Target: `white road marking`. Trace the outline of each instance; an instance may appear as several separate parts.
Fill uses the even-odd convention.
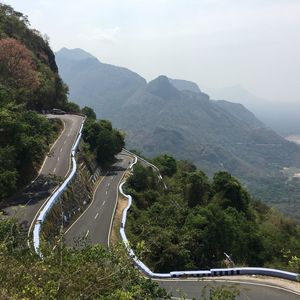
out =
[[[57,161],[61,160],[59,159],[61,158],[57,157]]]
[[[53,171],[54,174],[56,170],[56,166]]]
[[[102,206],[104,206],[106,201],[105,200],[102,204]]]
[[[107,186],[110,186],[110,184],[109,182]]]
[[[106,190],[106,196],[108,192]]]
[[[61,147],[60,151],[61,153],[63,149]]]
[[[89,232],[89,230],[87,230],[85,237],[86,238],[88,236]]]
[[[94,218],[94,219],[98,219],[97,218],[99,214],[100,213],[97,213]]]
[[[65,139],[64,144],[66,144],[66,140]]]

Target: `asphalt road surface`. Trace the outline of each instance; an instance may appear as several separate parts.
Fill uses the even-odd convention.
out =
[[[70,156],[72,147],[75,141],[83,119],[83,117],[75,115],[69,115],[48,115],[48,118],[58,118],[62,120],[64,124],[65,128],[61,135],[55,143],[50,151],[49,155],[47,156],[41,169],[39,173],[45,175],[52,174],[62,177],[66,176],[69,170],[71,161]]]
[[[170,280],[156,280],[160,286],[164,288],[169,292],[171,292],[174,297],[184,296],[188,299],[203,299],[204,294],[208,300],[209,298],[209,287],[217,288],[218,287],[226,286],[226,287],[230,286],[239,290],[240,294],[236,299],[243,300],[300,300],[300,293],[292,292],[281,287],[272,286],[261,282],[259,283],[251,281],[247,282],[247,278],[243,281],[235,281],[233,276],[229,279],[220,281],[215,280],[215,281],[199,279],[200,280],[192,279]]]
[[[117,157],[118,160],[98,184],[96,188],[92,202],[86,210],[73,224],[65,233],[65,244],[68,246],[77,246],[77,242],[78,238],[85,238],[88,244],[101,244],[108,248],[110,228],[116,204],[119,184],[124,173],[129,166],[133,159],[128,156],[120,153]]]
[[[22,225],[27,230],[34,219],[38,211],[48,198],[57,185],[49,176],[50,175],[58,176],[63,178],[68,174],[70,166],[70,158],[72,146],[76,139],[83,120],[83,117],[75,115],[48,115],[49,118],[58,118],[62,120],[64,124],[64,128],[62,132],[51,148],[40,170],[39,175],[34,182],[33,182],[22,191],[15,195],[12,201],[13,205],[4,209],[4,212],[13,217],[17,218]]]

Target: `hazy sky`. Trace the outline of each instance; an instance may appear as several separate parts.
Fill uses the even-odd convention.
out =
[[[81,48],[97,56],[101,61],[130,68],[149,80],[162,74],[175,78],[180,78],[195,81],[201,87],[211,87],[220,88],[239,84],[259,96],[276,101],[300,101],[300,0],[123,0],[7,0],[3,1],[27,15],[33,27],[50,37],[50,43],[55,52],[63,47],[72,48]]]

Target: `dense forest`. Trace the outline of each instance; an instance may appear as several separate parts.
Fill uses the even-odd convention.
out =
[[[210,181],[207,176],[193,165],[185,161],[177,161],[169,155],[162,155],[153,161],[160,169],[167,186],[166,190],[154,170],[139,164],[135,166],[133,174],[127,181],[127,192],[133,196],[134,203],[130,211],[127,230],[129,239],[134,249],[149,267],[158,272],[168,272],[174,270],[182,270],[205,269],[220,266],[261,266],[278,268],[300,272],[300,224],[283,216],[275,210],[252,198],[236,179],[227,172],[217,172]],[[232,261],[227,261],[224,252],[231,256]]]

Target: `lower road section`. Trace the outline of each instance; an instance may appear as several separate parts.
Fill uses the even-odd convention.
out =
[[[188,299],[203,299],[205,295],[207,300],[209,298],[209,289],[212,288],[228,287],[239,289],[240,295],[235,299],[244,300],[300,300],[300,292],[294,292],[288,289],[265,282],[257,282],[245,279],[244,281],[236,280],[233,277],[229,279],[220,279],[214,280],[198,279],[200,280],[192,279],[168,280],[156,280],[160,286],[166,289],[167,291],[172,293],[174,297],[184,296]]]
[[[117,157],[118,161],[112,167],[101,180],[95,190],[93,198],[91,203],[87,209],[65,233],[65,244],[69,246],[76,246],[79,238],[86,238],[87,243],[92,244],[103,244],[106,248],[109,244],[109,237],[112,220],[117,200],[118,190],[118,186],[123,175],[129,166],[132,160],[129,156],[120,153]]]

